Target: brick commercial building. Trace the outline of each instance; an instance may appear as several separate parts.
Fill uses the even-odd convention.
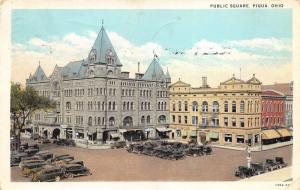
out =
[[[92,145],[103,144],[115,138],[138,139],[151,137],[155,138],[158,134],[157,130],[165,130],[169,122],[169,107],[168,90],[171,80],[168,70],[165,74],[156,55],[144,74],[139,72],[135,74],[135,78],[129,78],[129,72],[121,71],[122,65],[103,26],[102,27],[90,51],[85,60],[74,61],[69,63],[63,67],[56,66],[52,74],[48,78],[39,65],[34,75],[30,75],[26,81],[26,85],[35,88],[38,93],[56,101],[57,109],[50,112],[37,111],[31,118],[31,124],[35,132],[50,138],[70,138],[75,139],[78,144],[90,144]]]
[[[209,87],[206,77],[202,77],[202,86],[197,88],[192,87],[188,84],[181,81],[180,80],[170,86],[170,126],[173,130],[169,136],[172,139],[187,141],[191,139],[196,139],[201,142],[209,141],[216,144],[228,146],[236,146],[245,147],[249,142],[253,145],[260,145],[261,129],[261,82],[253,74],[252,78],[246,81],[239,79],[234,76],[228,80],[222,83],[216,88]]]
[[[261,105],[262,113],[262,120],[261,118],[263,128],[268,128],[270,129],[276,127],[283,127],[285,122],[284,121],[285,110],[284,103],[285,98],[283,94],[275,91],[273,90],[263,90],[262,93],[262,107]]]

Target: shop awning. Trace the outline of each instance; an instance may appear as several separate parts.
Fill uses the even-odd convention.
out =
[[[117,133],[112,133],[110,134],[111,138],[120,138],[119,134]]]
[[[209,132],[208,134],[208,138],[217,139],[219,139],[219,133],[217,132]]]
[[[269,129],[271,130],[266,130],[262,131],[262,139],[265,140],[271,139],[280,138],[279,132],[278,134],[274,129]]]
[[[190,136],[196,137],[197,135],[197,134],[196,130],[192,130],[190,133]]]
[[[288,137],[293,135],[287,130],[289,129],[283,129],[285,128],[281,129],[277,129],[277,131],[280,135],[282,137]]]
[[[160,132],[170,132],[171,130],[172,129],[168,129],[164,127],[157,127],[156,130]]]
[[[181,132],[181,136],[187,136],[188,132],[186,130],[182,130]]]
[[[127,132],[127,130],[125,129],[119,129],[119,132],[122,133]]]

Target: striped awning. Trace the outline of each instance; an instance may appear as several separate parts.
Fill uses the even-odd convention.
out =
[[[285,128],[281,129],[277,129],[277,131],[280,135],[282,137],[288,137],[293,135],[287,130],[289,129],[283,129]]]
[[[263,130],[262,133],[262,139],[265,140],[280,138],[280,136],[278,132],[275,131],[277,130],[271,129],[269,130]]]

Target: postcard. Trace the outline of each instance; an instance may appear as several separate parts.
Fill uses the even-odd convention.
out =
[[[47,188],[87,188],[138,189],[142,188],[157,189],[205,188],[216,189],[299,189],[299,134],[297,113],[299,109],[298,99],[299,87],[299,1],[163,1],[47,1],[29,0],[25,1],[3,1],[1,5],[1,90],[1,122],[2,128],[1,137],[3,145],[1,149],[1,189]]]

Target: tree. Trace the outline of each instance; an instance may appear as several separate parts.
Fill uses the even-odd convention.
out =
[[[13,127],[12,131],[17,137],[17,144],[16,142],[17,147],[16,147],[19,151],[20,143],[20,131],[22,130],[26,123],[26,121],[31,114],[37,110],[44,109],[44,110],[54,108],[55,106],[55,102],[51,100],[47,97],[41,96],[39,96],[37,92],[31,87],[22,88],[20,84],[15,83],[11,83],[11,96],[10,105],[11,118],[13,121]]]

